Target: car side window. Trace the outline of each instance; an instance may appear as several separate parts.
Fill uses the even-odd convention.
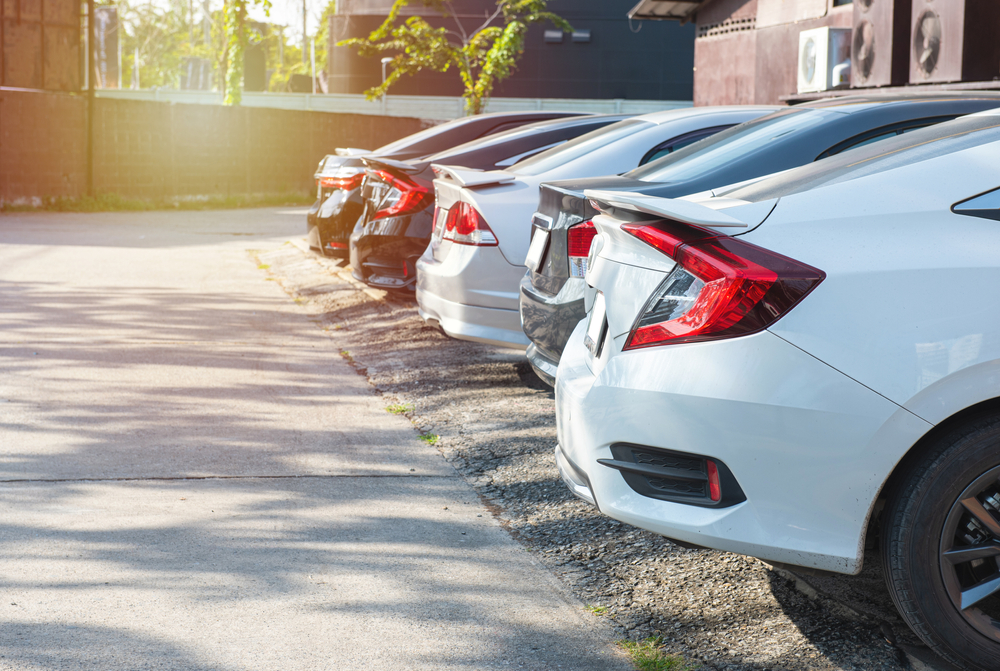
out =
[[[847,150],[866,145],[938,123],[954,119],[958,115],[949,115],[937,117],[912,120],[870,130],[843,141],[829,148],[818,156],[816,160],[835,155]]]
[[[674,152],[675,151],[730,127],[732,124],[698,130],[675,137],[663,142],[656,146],[647,153],[639,163],[640,166]]]

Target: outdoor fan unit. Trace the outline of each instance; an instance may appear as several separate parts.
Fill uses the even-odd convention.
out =
[[[852,87],[871,87],[903,84],[907,82],[909,71],[909,34],[911,25],[910,14],[912,0],[855,0],[853,4],[854,9],[851,65]]]
[[[912,13],[909,79],[910,83],[973,81],[993,80],[1000,74],[1000,0],[912,0]]]
[[[799,32],[798,81],[798,93],[818,92],[850,85],[850,29],[843,29],[825,27]]]

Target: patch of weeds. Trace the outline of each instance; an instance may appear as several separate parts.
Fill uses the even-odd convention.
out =
[[[439,440],[439,435],[427,433],[419,435],[419,439],[430,445],[435,445]]]
[[[681,657],[669,655],[665,652],[662,637],[655,636],[639,641],[620,640],[618,644],[626,653],[632,662],[639,671],[690,671],[696,667],[689,664]]]
[[[262,270],[266,270],[271,268],[271,264],[266,264],[260,263],[257,267]]]
[[[408,404],[394,404],[390,405],[385,409],[390,413],[396,415],[400,415],[405,414],[414,410],[413,404],[406,403]]]
[[[354,363],[354,359],[350,352],[346,350],[341,350],[340,355],[349,363]]]
[[[608,609],[604,606],[594,605],[587,605],[585,609],[595,615],[602,615],[606,613]]]

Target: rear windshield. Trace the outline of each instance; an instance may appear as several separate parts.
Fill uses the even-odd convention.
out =
[[[654,127],[650,122],[634,119],[627,119],[577,137],[559,146],[545,151],[517,163],[515,167],[507,170],[514,174],[526,176],[538,175],[556,168],[645,128]]]
[[[753,153],[774,141],[818,125],[842,113],[814,108],[785,110],[732,127],[625,174],[629,178],[652,182],[674,182],[694,179]]]
[[[790,195],[818,187],[851,180],[942,156],[976,146],[1000,140],[1000,114],[979,115],[975,114],[920,129],[872,144],[850,149],[840,154],[784,172],[725,194],[727,198],[734,198],[754,202]]]

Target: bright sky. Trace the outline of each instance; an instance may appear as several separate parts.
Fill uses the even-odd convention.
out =
[[[301,44],[303,0],[271,0],[273,4],[268,18],[260,7],[252,8],[249,13],[251,18],[257,21],[269,23],[276,25],[290,27],[285,33],[291,43]],[[319,19],[326,4],[327,0],[305,0],[307,11],[308,31],[311,35],[315,34]],[[204,0],[194,0],[196,20],[200,20],[201,9],[204,5]],[[209,7],[213,11],[221,8],[223,4],[221,0],[209,0]]]
[[[279,25],[289,26],[290,30],[285,32],[293,43],[301,43],[303,0],[272,0],[272,6],[269,17],[266,17],[260,8],[251,9],[250,15],[254,20]],[[325,0],[305,0],[307,11],[307,29],[310,34],[314,34],[325,4]]]

